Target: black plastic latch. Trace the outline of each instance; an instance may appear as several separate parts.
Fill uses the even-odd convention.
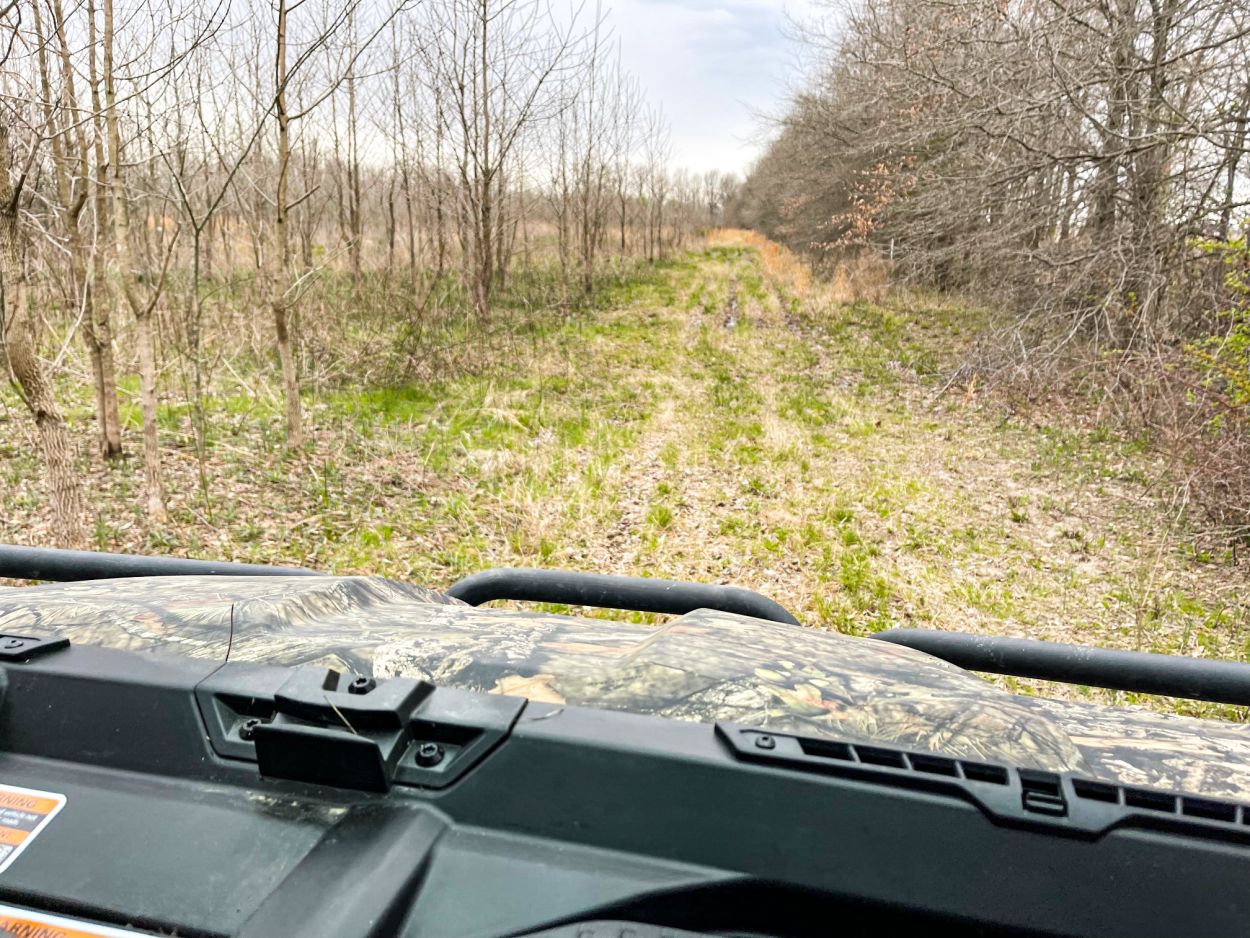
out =
[[[434,689],[428,682],[396,678],[366,689],[333,670],[298,668],[273,694],[274,716],[269,722],[258,721],[248,727],[260,772],[263,776],[385,793],[390,787],[396,768],[411,739],[409,722],[413,712]]]
[[[346,734],[340,730],[280,723],[258,725],[254,731],[258,767],[263,776],[370,791],[383,792],[389,790],[394,764],[398,758],[398,748],[368,736]]]
[[[23,662],[37,656],[69,647],[71,641],[67,638],[42,638],[25,635],[0,634],[0,661],[11,662]]]
[[[274,696],[274,705],[277,713],[354,732],[362,730],[400,730],[419,703],[435,689],[429,682],[398,678],[367,686],[356,681],[345,681],[343,675],[337,671],[299,668],[280,686]]]
[[[344,674],[322,668],[299,668],[237,663],[224,665],[195,689],[212,748],[221,757],[255,762],[264,776],[382,792],[395,784],[431,789],[442,789],[456,782],[507,736],[526,703],[525,699],[435,686],[420,680]]]

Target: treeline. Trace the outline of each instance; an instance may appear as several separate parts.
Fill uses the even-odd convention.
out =
[[[1136,422],[1189,442],[1187,473],[1219,480],[1215,508],[1244,525],[1250,515],[1250,446],[1245,428],[1250,392],[1250,324],[1245,230],[1250,193],[1246,155],[1250,108],[1250,18],[1243,4],[1226,0],[876,0],[829,7],[805,27],[818,65],[733,205],[739,221],[835,263],[867,258],[890,267],[894,279],[972,297],[1011,314],[1009,326],[984,348],[980,364],[1041,390],[1080,360],[1082,388],[1133,413]]]
[[[37,425],[62,542],[81,542],[83,517],[70,441],[54,391],[59,367],[82,343],[90,363],[101,457],[112,460],[124,451],[118,399],[119,373],[138,370],[145,499],[152,520],[165,516],[157,406],[173,386],[190,405],[203,476],[207,395],[223,349],[240,333],[264,337],[281,378],[288,444],[306,440],[300,394],[306,341],[315,324],[320,352],[344,336],[334,325],[357,316],[391,315],[408,343],[421,342],[434,318],[491,329],[519,271],[544,270],[542,302],[557,311],[586,300],[604,272],[659,258],[718,215],[733,180],[673,171],[667,126],[621,67],[603,10],[539,0],[276,0],[272,3],[84,0],[0,0],[0,285],[3,289],[2,352],[14,385]]]

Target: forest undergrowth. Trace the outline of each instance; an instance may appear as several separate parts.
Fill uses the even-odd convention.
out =
[[[93,413],[88,385],[61,388],[90,510],[94,548],[306,566],[337,574],[374,574],[438,587],[490,566],[543,566],[735,584],[771,595],[809,626],[862,635],[894,626],[952,629],[1189,655],[1250,659],[1245,560],[1168,506],[1166,461],[1144,441],[1070,414],[1054,421],[1015,410],[992,392],[948,380],[983,331],[977,315],[962,307],[917,299],[848,303],[788,251],[747,232],[719,231],[698,247],[621,277],[595,304],[494,339],[487,361],[400,382],[325,381],[305,390],[308,441],[296,450],[285,445],[280,378],[271,362],[219,369],[207,401],[210,429],[202,478],[189,409],[170,395],[159,411],[170,518],[156,525],[145,514],[134,460],[104,464],[89,457]],[[0,391],[0,541],[38,544],[52,523],[31,429],[11,391]],[[1075,688],[1061,693],[1231,717],[1232,710]],[[137,382],[124,379],[122,416],[130,452],[138,448]],[[1004,679],[1024,693],[1054,689]]]

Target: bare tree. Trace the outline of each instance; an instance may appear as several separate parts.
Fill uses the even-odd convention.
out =
[[[91,185],[91,149],[85,132],[91,125],[79,104],[67,23],[61,0],[48,0],[52,23],[48,42],[44,42],[39,3],[31,4],[39,40],[39,58],[42,97],[48,123],[53,130],[51,143],[57,195],[70,267],[70,291],[79,314],[92,368],[101,454],[106,460],[121,456],[122,446],[111,323],[108,302],[101,302],[95,289],[93,245],[84,235],[81,224]],[[55,53],[60,67],[59,87],[54,94],[49,55]]]
[[[48,477],[56,537],[63,546],[79,546],[86,540],[82,524],[82,502],[74,466],[73,449],[47,371],[38,356],[35,324],[29,306],[25,256],[29,242],[20,219],[26,184],[44,138],[44,127],[19,120],[14,106],[0,111],[0,346],[21,398],[33,416]],[[9,128],[24,125],[30,136],[26,152],[15,162]]]
[[[166,514],[158,432],[158,404],[157,365],[153,314],[161,298],[173,245],[171,241],[164,253],[159,270],[146,291],[140,288],[140,277],[132,261],[130,217],[120,122],[115,65],[115,33],[114,0],[101,0],[103,19],[101,43],[103,95],[108,159],[104,174],[109,196],[108,210],[112,223],[112,244],[105,254],[106,280],[116,303],[124,302],[135,319],[140,381],[140,403],[142,415],[146,504],[149,518],[162,521]],[[93,0],[87,0],[89,16],[94,27],[95,17]]]
[[[306,438],[300,384],[351,375],[342,341],[363,322],[413,367],[424,341],[439,355],[438,333],[463,331],[465,318],[490,324],[502,292],[533,315],[585,304],[613,253],[660,257],[699,223],[703,196],[671,169],[663,119],[646,110],[638,85],[623,73],[602,9],[566,8],[552,0],[273,1],[266,17],[249,6],[141,0],[124,8],[114,0],[19,0],[0,9],[13,38],[0,49],[6,125],[5,358],[36,420],[67,537],[73,535],[72,438],[51,395],[52,378],[87,375],[81,390],[94,396],[99,450],[109,459],[122,451],[118,382],[138,374],[144,508],[152,524],[167,523],[162,445],[187,443],[175,393],[185,398],[199,474],[200,504],[187,506],[212,521],[212,415],[220,377],[276,355],[288,444],[298,446]],[[514,276],[555,263],[562,265],[559,291],[546,276]],[[58,335],[58,350],[45,361],[39,344]]]
[[[567,102],[546,93],[554,85],[553,76],[577,68],[581,60],[577,17],[561,25],[546,0],[438,0],[427,5],[429,22],[425,58],[430,80],[442,89],[445,102],[438,117],[451,144],[459,186],[461,241],[466,282],[480,319],[489,318],[491,295],[496,283],[496,255],[507,167],[523,134],[531,125],[561,112]]]

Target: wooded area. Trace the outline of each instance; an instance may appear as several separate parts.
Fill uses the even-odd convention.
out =
[[[621,64],[608,9],[540,0],[275,0],[270,4],[191,4],[175,0],[0,0],[0,338],[11,393],[0,418],[27,426],[56,526],[39,537],[67,544],[112,543],[83,484],[86,465],[133,476],[149,532],[159,532],[169,511],[171,466],[192,454],[196,479],[179,483],[202,528],[212,530],[221,467],[210,458],[239,407],[300,466],[328,440],[310,413],[330,394],[431,388],[462,373],[490,374],[566,323],[589,321],[694,244],[693,236],[726,219],[791,246],[832,282],[831,298],[960,303],[982,338],[938,383],[937,393],[988,386],[1042,423],[1063,412],[1140,437],[1170,461],[1160,488],[1178,513],[1195,506],[1237,542],[1250,530],[1250,257],[1245,228],[1250,199],[1250,14],[1228,0],[1076,0],[1072,3],[902,0],[828,4],[800,28],[810,54],[807,78],[748,177],[675,170],[668,125]]]
[[[285,406],[285,442],[294,449],[306,443],[300,389],[369,375],[393,381],[438,371],[458,347],[484,343],[503,320],[562,316],[593,300],[599,284],[666,255],[718,215],[734,181],[715,172],[698,176],[673,169],[665,121],[621,67],[602,8],[567,8],[545,0],[276,0],[274,4],[13,0],[0,6],[0,273],[3,351],[8,371],[36,427],[61,544],[83,544],[86,520],[57,387],[88,380],[94,388],[99,459],[115,460],[132,444],[122,433],[118,390],[126,374],[138,372],[144,502],[151,520],[165,514],[159,408],[173,398],[187,404],[204,496],[212,484],[205,457],[215,377],[241,368],[278,369]]]
[[[504,566],[560,568],[741,585],[782,601],[807,625],[858,635],[914,625],[1236,660],[1250,658],[1244,543],[1250,522],[1250,258],[1246,245],[1249,15],[1223,0],[1082,0],[1030,3],[852,0],[802,26],[812,70],[747,177],[676,170],[671,130],[623,66],[608,9],[553,0],[213,0],[0,0],[0,541],[279,564],[442,587],[478,570]]]
[[[1247,141],[1250,106],[1250,10],[1227,0],[877,0],[827,5],[803,30],[816,63],[812,74],[732,207],[735,220],[803,250],[846,277],[886,267],[893,282],[957,295],[1007,313],[965,372],[1009,381],[1036,402],[1062,385],[1156,436],[1163,447],[1186,455],[1177,468],[1183,492],[1243,535],[1250,530],[1250,356]]]

